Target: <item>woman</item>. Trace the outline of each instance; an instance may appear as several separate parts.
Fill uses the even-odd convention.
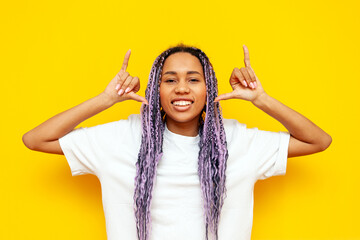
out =
[[[285,174],[287,157],[306,155],[325,150],[331,144],[331,137],[308,119],[269,96],[263,89],[250,64],[248,49],[244,46],[245,68],[234,68],[229,81],[234,91],[217,96],[217,80],[209,59],[200,49],[183,45],[179,45],[162,52],[155,61],[151,70],[145,98],[135,94],[141,89],[138,77],[133,77],[126,71],[131,51],[126,52],[122,68],[101,94],[46,121],[23,136],[24,144],[30,149],[51,153],[64,154],[68,161],[73,175],[93,174],[100,178],[108,239],[205,239],[250,239],[252,224],[253,198],[253,186],[258,179],[264,179],[271,176]],[[235,120],[222,119],[219,102],[226,99],[241,99],[249,101],[284,125],[290,133],[281,132],[277,133],[250,129]],[[128,119],[87,128],[74,129],[79,123],[117,103],[126,100],[134,100],[143,102],[141,115],[131,115]]]

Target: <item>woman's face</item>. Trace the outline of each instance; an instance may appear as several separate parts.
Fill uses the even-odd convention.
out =
[[[166,59],[163,66],[162,75],[160,86],[160,103],[167,115],[167,122],[171,121],[174,123],[192,123],[197,124],[202,110],[206,102],[206,85],[202,66],[198,58],[186,52],[179,52],[171,55]]]

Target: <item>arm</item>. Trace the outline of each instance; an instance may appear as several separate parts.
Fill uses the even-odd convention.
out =
[[[103,93],[82,103],[70,109],[56,115],[23,135],[23,142],[29,149],[44,152],[50,153],[63,154],[59,143],[58,139],[65,135],[74,129],[78,124],[104,110],[111,106],[112,104],[110,100],[105,93]]]
[[[277,100],[273,98],[266,94],[262,94],[262,95],[256,98],[253,102],[254,105],[280,122],[283,126],[284,125],[291,135],[289,144],[288,153],[288,157],[292,157],[306,155],[311,154],[325,150],[332,143],[332,139],[329,135],[316,125],[304,116],[288,107]]]
[[[125,56],[123,65],[120,71],[111,81],[103,92],[96,96],[70,109],[56,115],[23,135],[23,143],[30,149],[38,151],[50,153],[63,154],[58,139],[62,137],[73,130],[78,124],[91,117],[110,107],[116,103],[126,100],[131,99],[147,104],[147,100],[135,93],[140,89],[140,83],[137,77],[131,77],[126,71],[127,66],[130,55],[130,51],[129,50]]]
[[[288,157],[292,157],[306,155],[322,151],[326,149],[330,145],[332,140],[330,136],[320,128],[304,116],[271,97],[264,91],[260,82],[250,64],[249,52],[246,46],[244,44],[244,56],[245,68],[237,69],[236,67],[233,71],[230,78],[230,83],[233,89],[233,92],[220,95],[214,100],[216,101],[230,99],[241,99],[250,101],[257,107],[277,120],[286,127],[290,134],[291,134],[288,151]]]

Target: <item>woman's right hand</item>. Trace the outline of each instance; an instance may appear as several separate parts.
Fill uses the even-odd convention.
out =
[[[124,101],[130,99],[148,104],[148,102],[145,98],[141,96],[136,94],[140,88],[140,81],[138,77],[133,77],[126,71],[128,64],[131,52],[131,50],[128,50],[124,58],[123,64],[121,69],[111,81],[108,85],[104,91],[105,94],[110,97],[110,98],[114,105],[115,103]]]

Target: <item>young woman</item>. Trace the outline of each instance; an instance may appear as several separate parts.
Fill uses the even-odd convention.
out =
[[[136,94],[140,89],[140,83],[138,77],[133,77],[126,71],[131,51],[126,52],[122,68],[101,94],[51,118],[25,134],[23,138],[24,144],[30,149],[50,153],[65,154],[73,175],[94,174],[100,179],[108,239],[138,239],[142,240],[177,239],[250,239],[253,214],[253,188],[256,180],[285,174],[287,158],[315,153],[325,150],[331,144],[331,137],[308,119],[271,97],[266,93],[251,67],[248,49],[244,45],[245,67],[240,69],[234,68],[229,81],[234,91],[218,96],[217,80],[209,59],[200,49],[183,45],[179,45],[165,51],[157,57],[152,67],[144,98]],[[250,101],[256,106],[283,124],[289,132],[276,132],[262,131],[255,128],[249,129],[244,125],[235,120],[221,118],[219,100],[240,99]],[[128,119],[87,128],[74,129],[80,122],[124,100],[134,100],[143,102],[140,115],[130,115]]]

